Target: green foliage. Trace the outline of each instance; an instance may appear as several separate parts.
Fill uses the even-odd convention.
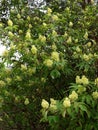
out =
[[[42,11],[38,9],[30,9],[26,2],[22,1],[13,1],[9,4],[10,10],[9,8],[10,13],[9,18],[6,22],[0,22],[0,36],[2,44],[6,46],[6,49],[0,57],[3,60],[0,63],[0,110],[1,116],[0,121],[1,125],[5,124],[5,130],[8,129],[29,129],[27,130],[35,129],[72,130],[83,130],[81,129],[90,130],[97,130],[98,114],[98,71],[98,28],[98,21],[97,23],[98,15],[98,9],[97,5],[91,4],[85,6],[85,8],[82,8],[80,0],[69,1],[65,2],[65,6],[61,8],[60,7],[61,2],[53,0],[55,1],[50,2],[49,6],[45,6]],[[41,105],[42,105],[42,112],[43,118],[41,118]],[[40,122],[40,119],[44,122],[45,123]],[[41,101],[42,99],[42,103],[40,106]]]

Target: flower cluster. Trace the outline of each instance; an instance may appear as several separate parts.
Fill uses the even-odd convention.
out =
[[[92,93],[92,95],[94,99],[98,99],[98,92],[96,91]]]
[[[42,103],[41,104],[42,108],[47,109],[49,108],[49,103],[44,99],[42,99]]]
[[[8,23],[8,26],[13,26],[13,24],[12,20],[9,19],[7,23]]]
[[[59,53],[55,51],[51,53],[51,57],[53,60],[58,62],[60,60],[59,55]]]
[[[84,74],[81,79],[80,76],[76,76],[76,83],[79,84],[88,85],[89,84],[89,80],[88,79]]]
[[[50,59],[45,59],[44,64],[48,67],[52,67],[53,63],[54,62]]]
[[[37,49],[34,44],[33,46],[32,44],[32,46],[31,50],[32,54],[36,54],[37,53]]]
[[[69,99],[72,101],[74,101],[78,99],[78,95],[75,91],[71,91],[73,92],[69,95]]]
[[[67,108],[71,106],[71,102],[69,98],[66,97],[64,101],[63,100],[63,105],[66,109]]]

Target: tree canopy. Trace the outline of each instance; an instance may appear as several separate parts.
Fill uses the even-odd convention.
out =
[[[97,130],[98,126],[98,58],[98,5],[91,0],[86,3],[82,0],[56,0],[44,1],[44,7],[43,5],[43,0],[39,5],[30,0],[26,1],[22,0],[13,0],[5,1],[7,0],[2,0],[0,4],[1,8],[0,25],[0,38],[4,46],[6,46],[6,49],[0,57],[3,60],[0,63],[0,119],[0,125],[1,129],[6,130],[19,130],[37,130],[41,129],[46,130],[50,129],[61,130],[83,130]]]

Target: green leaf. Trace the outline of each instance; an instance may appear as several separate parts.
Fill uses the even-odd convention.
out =
[[[60,73],[58,70],[55,69],[51,71],[50,76],[53,78],[51,79],[59,78],[61,74]]]
[[[90,113],[85,104],[81,103],[83,104],[79,104],[79,108],[83,111],[87,113],[86,114],[88,115],[88,118],[90,118]]]
[[[48,116],[49,123],[52,125],[53,125],[59,121],[59,117],[57,116]]]

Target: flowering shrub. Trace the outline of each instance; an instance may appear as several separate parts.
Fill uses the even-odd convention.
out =
[[[82,76],[81,82],[78,80],[77,79],[79,76],[76,77],[76,83],[72,84],[70,87],[71,94],[70,92],[68,96],[67,96],[61,100],[55,100],[50,98],[50,103],[49,103],[43,99],[42,102],[41,107],[42,105],[42,114],[43,116],[42,121],[48,121],[51,127],[51,129],[62,130],[66,128],[66,130],[71,130],[75,129],[75,130],[79,129],[80,130],[84,129],[89,130],[93,130],[91,129],[97,130],[98,126],[97,121],[98,123],[98,104],[97,106],[98,100],[98,87],[96,86],[96,82],[87,82],[84,83],[85,80],[88,81],[88,80],[89,79],[84,76]],[[92,122],[93,121],[95,122]]]
[[[48,126],[47,121],[52,129],[57,129],[61,130],[66,129],[72,130],[76,129],[97,130],[98,112],[98,108],[97,104],[98,100],[98,45],[97,47],[98,39],[98,21],[97,23],[98,15],[98,9],[97,5],[91,3],[86,5],[84,9],[81,5],[81,0],[75,0],[67,1],[64,8],[60,9],[59,2],[56,6],[55,0],[50,4],[51,8],[49,7],[45,7],[45,11],[37,10],[32,11],[29,7],[20,1],[18,1],[18,6],[14,4],[10,11],[10,15],[9,19],[5,22],[0,23],[0,35],[2,43],[6,48],[1,57],[2,62],[0,62],[0,112],[1,113],[0,123],[5,124],[6,130],[7,128],[12,129],[29,129],[27,130],[36,129],[49,129],[45,126]],[[41,116],[43,115],[42,121],[46,121],[46,123],[40,123]],[[42,105],[42,115],[40,110]]]

